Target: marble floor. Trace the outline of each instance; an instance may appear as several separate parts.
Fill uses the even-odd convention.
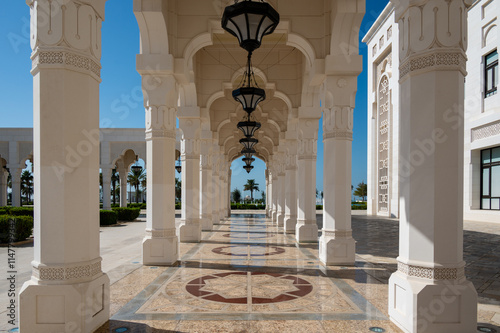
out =
[[[111,285],[111,320],[96,332],[113,332],[402,332],[387,319],[387,280],[396,267],[398,227],[397,220],[367,218],[363,216],[353,216],[353,229],[357,244],[356,266],[352,267],[323,266],[318,259],[318,244],[297,245],[292,234],[285,234],[262,214],[233,214],[230,219],[214,226],[213,232],[204,232],[202,243],[181,243],[181,260],[176,267],[152,267],[140,266],[129,271]],[[500,306],[492,300],[480,305],[479,318],[489,327],[499,330],[492,318],[500,313]],[[489,284],[498,283],[498,279],[493,277]],[[317,222],[321,229],[320,214]],[[493,269],[498,273],[498,264]]]

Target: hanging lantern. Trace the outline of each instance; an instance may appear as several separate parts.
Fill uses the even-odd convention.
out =
[[[255,110],[258,104],[262,101],[266,99],[266,95],[265,90],[257,87],[252,86],[252,82],[256,84],[255,78],[251,66],[251,53],[249,53],[247,60],[247,68],[244,74],[245,79],[244,80],[241,87],[233,91],[232,94],[233,98],[240,103],[245,111],[249,114]]]
[[[175,168],[178,173],[181,173],[182,169],[180,158],[180,156],[178,160],[177,159],[177,163],[175,167]]]
[[[246,173],[248,173],[252,172],[250,171],[255,167],[251,166],[246,166],[248,165],[242,167],[248,172]]]
[[[261,46],[262,38],[266,35],[273,33],[280,21],[280,15],[270,4],[263,2],[256,2],[245,0],[226,7],[221,22],[223,29],[238,38],[240,46],[249,52],[252,52]]]
[[[255,158],[243,158],[242,160],[244,161],[247,166],[251,166],[251,165],[255,160]]]
[[[246,121],[242,121],[238,123],[237,127],[241,130],[246,137],[249,138],[253,137],[256,131],[261,128],[261,123],[254,121],[250,121],[250,114],[248,114],[248,118]]]
[[[243,138],[242,140],[241,138],[239,142],[247,149],[252,149],[258,142],[258,140],[254,138]]]
[[[246,158],[250,158],[248,159],[252,158],[252,155],[256,154],[256,151],[253,149],[248,149],[244,148],[241,152],[245,157]]]
[[[143,169],[142,166],[138,165],[133,165],[131,168],[132,172],[135,173],[140,173],[142,170]]]

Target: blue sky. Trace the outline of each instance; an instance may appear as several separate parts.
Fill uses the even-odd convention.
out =
[[[139,31],[132,9],[132,0],[111,0],[106,3],[106,18],[103,24],[102,37],[103,54],[102,59],[102,83],[100,87],[100,111],[101,127],[134,128],[144,127],[144,113],[140,77],[135,68],[135,56],[139,51]],[[33,127],[32,102],[32,84],[29,36],[29,8],[24,1],[15,0],[4,4],[4,9],[0,13],[0,103],[0,127]],[[355,186],[362,181],[366,182],[367,138],[367,78],[365,57],[363,74],[359,75],[354,124],[352,184]],[[242,168],[243,163],[240,159],[232,164],[233,174],[232,187],[241,189],[248,179],[255,179],[261,189],[265,189],[264,163],[259,160],[254,163],[255,169],[248,175]],[[366,15],[361,27],[360,40],[369,29],[389,0],[366,0]],[[317,188],[321,191],[323,187],[323,145],[320,138],[318,142],[317,177]],[[366,46],[360,42],[360,51],[366,57]],[[321,123],[319,137],[322,138]],[[243,195],[250,195],[246,191]]]

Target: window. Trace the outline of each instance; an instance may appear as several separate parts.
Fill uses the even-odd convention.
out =
[[[495,148],[487,149],[481,151],[481,209],[490,210],[500,210],[500,146]]]
[[[489,97],[497,93],[498,77],[498,54],[496,49],[495,51],[485,56],[485,98]]]

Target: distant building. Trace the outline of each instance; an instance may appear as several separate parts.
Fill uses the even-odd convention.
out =
[[[473,221],[500,222],[500,97],[497,92],[498,78],[498,49],[500,38],[498,34],[497,21],[499,0],[478,0],[470,7],[468,13],[469,43],[467,53],[467,75],[465,85],[465,116],[456,115],[452,110],[443,110],[443,117],[451,122],[464,122],[464,219]],[[432,141],[420,143],[421,151],[415,153],[415,161],[404,161],[399,158],[399,35],[393,6],[390,2],[363,39],[368,48],[368,214],[384,216],[399,217],[399,187],[398,182],[400,170],[410,170],[412,163],[417,163],[419,155],[432,153],[434,145],[438,143]]]

